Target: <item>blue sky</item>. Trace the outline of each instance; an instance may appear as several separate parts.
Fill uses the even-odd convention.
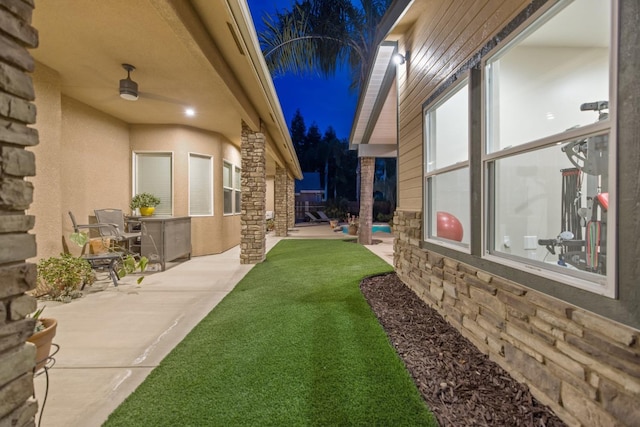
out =
[[[280,101],[287,125],[289,125],[297,109],[299,109],[308,128],[314,122],[318,125],[320,132],[324,133],[328,126],[333,126],[339,139],[349,138],[357,101],[357,95],[349,91],[349,72],[347,68],[337,71],[335,78],[325,79],[321,77],[309,76],[304,77],[289,75],[272,77]],[[275,11],[290,7],[292,0],[247,0],[257,31],[262,28],[262,15],[266,13],[273,14]]]

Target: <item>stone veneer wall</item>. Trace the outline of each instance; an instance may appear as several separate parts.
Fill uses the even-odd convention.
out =
[[[287,236],[288,225],[287,186],[287,173],[286,169],[276,165],[275,188],[275,235],[282,237]]]
[[[394,266],[399,277],[422,299],[437,311],[476,346],[510,373],[515,379],[528,385],[534,396],[552,409],[570,426],[589,426],[640,425],[640,354],[639,331],[604,318],[521,285],[419,247],[421,238],[422,219],[420,212],[397,210],[394,217]]]
[[[266,247],[266,161],[264,133],[253,132],[243,121],[241,139],[241,161],[242,165],[241,178],[241,252],[240,256],[241,264],[253,264],[261,262],[265,259]]]
[[[288,217],[288,227],[291,228],[295,227],[295,186],[294,188],[295,183],[294,178],[287,176],[287,195]]]
[[[0,105],[0,426],[15,426],[33,425],[38,403],[33,398],[33,370],[35,363],[35,346],[24,341],[32,334],[35,320],[24,318],[36,309],[36,299],[24,293],[34,288],[36,280],[36,265],[24,261],[36,255],[35,235],[27,233],[34,227],[35,218],[23,212],[32,204],[33,186],[23,178],[35,175],[35,156],[24,148],[38,144],[38,135],[36,130],[27,126],[35,123],[36,110],[32,102],[35,97],[32,80],[28,74],[34,70],[34,62],[27,49],[36,47],[38,43],[37,31],[30,26],[34,5],[32,0],[8,0],[0,3]]]

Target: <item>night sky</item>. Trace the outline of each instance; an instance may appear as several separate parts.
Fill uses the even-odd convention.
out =
[[[290,126],[293,116],[298,108],[305,120],[307,128],[316,122],[322,135],[330,125],[334,128],[338,138],[345,139],[349,138],[357,101],[356,93],[350,93],[349,88],[350,81],[348,67],[337,72],[335,78],[325,79],[321,77],[309,76],[302,77],[290,75],[272,77],[283,111],[287,125]],[[265,13],[273,14],[275,11],[290,7],[292,0],[247,0],[253,17],[256,30],[259,32],[263,26],[261,16]]]

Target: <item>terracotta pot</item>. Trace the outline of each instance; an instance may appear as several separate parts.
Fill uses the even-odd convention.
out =
[[[43,368],[50,353],[52,341],[56,333],[57,325],[57,320],[50,318],[42,318],[41,321],[44,325],[45,329],[33,335],[26,340],[36,345],[36,371],[37,371]]]
[[[348,228],[348,234],[351,235],[357,235],[358,233],[358,225],[349,225]]]
[[[154,211],[155,211],[155,207],[141,207],[140,209],[139,207],[140,214],[143,216],[149,216],[153,215]]]

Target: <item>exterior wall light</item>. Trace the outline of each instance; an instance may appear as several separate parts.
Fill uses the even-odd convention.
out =
[[[407,55],[403,55],[399,53],[395,53],[392,57],[393,60],[396,65],[401,65],[405,63],[405,56]]]

